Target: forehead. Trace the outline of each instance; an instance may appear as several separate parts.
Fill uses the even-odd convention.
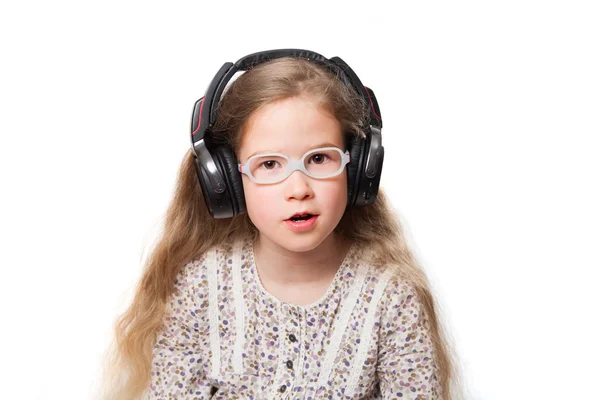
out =
[[[330,113],[310,99],[299,97],[293,97],[268,104],[254,112],[248,120],[239,151],[238,159],[245,160],[255,153],[270,152],[279,152],[294,157],[300,157],[309,149],[319,147],[326,142],[336,147],[343,148],[343,139],[341,123]]]

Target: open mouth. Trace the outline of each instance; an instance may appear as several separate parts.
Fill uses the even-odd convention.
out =
[[[287,220],[295,222],[305,221],[310,219],[313,217],[317,216],[317,214],[305,213],[297,213],[299,214],[295,214]]]
[[[307,220],[313,217],[313,214],[304,214],[300,216],[296,215],[289,219],[295,222]]]
[[[301,212],[295,214],[291,217],[284,221],[287,227],[296,232],[302,232],[310,230],[314,227],[319,215],[305,212]]]

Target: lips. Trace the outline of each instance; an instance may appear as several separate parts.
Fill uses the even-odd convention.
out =
[[[299,233],[311,231],[315,226],[318,219],[318,215],[306,212],[301,212],[303,213],[298,213],[283,222],[287,228],[296,233]]]

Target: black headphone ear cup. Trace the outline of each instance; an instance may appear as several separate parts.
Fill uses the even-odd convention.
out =
[[[230,193],[231,200],[233,208],[233,216],[240,214],[246,211],[246,207],[241,174],[238,169],[238,161],[233,151],[227,146],[218,146],[211,151],[211,152],[221,167],[221,169],[225,176],[227,189]]]
[[[232,217],[232,210],[231,197],[227,189],[221,192],[216,192],[206,172],[202,167],[202,165],[198,158],[194,157],[194,164],[204,200],[211,214],[215,218],[228,218]],[[220,170],[217,172],[221,173]]]
[[[348,205],[353,206],[356,200],[360,186],[360,175],[359,171],[363,170],[365,150],[365,139],[361,138],[357,138],[352,135],[349,140],[349,145],[348,145],[350,156],[350,161],[347,165],[347,169]]]

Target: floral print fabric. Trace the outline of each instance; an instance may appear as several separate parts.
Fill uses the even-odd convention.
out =
[[[258,399],[439,399],[440,389],[427,319],[411,285],[395,277],[388,271],[377,270],[361,257],[355,244],[351,247],[327,291],[319,301],[309,305],[297,305],[278,300],[264,289],[257,273],[251,239],[244,239],[233,243],[216,246],[198,259],[183,266],[175,282],[175,290],[168,303],[164,328],[158,336],[153,351],[152,374],[148,395],[151,400]]]

